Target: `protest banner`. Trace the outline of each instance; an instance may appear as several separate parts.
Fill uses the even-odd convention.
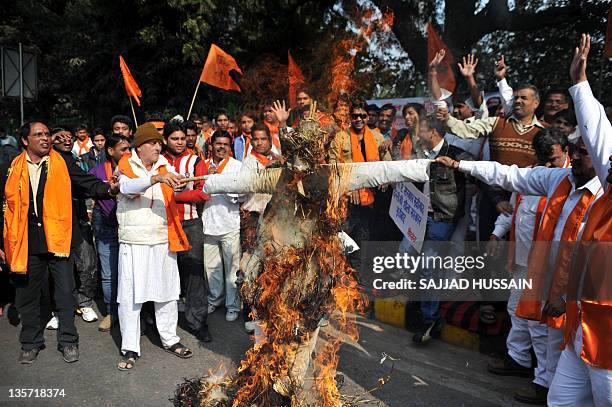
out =
[[[415,250],[420,253],[423,243],[427,220],[427,214],[429,203],[429,198],[421,192],[411,183],[398,183],[395,187],[390,206],[389,214],[399,228]]]

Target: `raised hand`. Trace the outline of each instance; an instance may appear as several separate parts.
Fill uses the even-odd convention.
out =
[[[505,63],[505,59],[504,55],[501,55],[500,59],[496,62],[494,69],[494,75],[497,82],[498,82],[504,79],[506,75],[507,71],[507,66]]]
[[[476,67],[478,63],[478,59],[472,54],[463,57],[463,63],[458,63],[459,70],[461,74],[465,77],[473,76],[475,72]]]
[[[445,56],[445,51],[446,50],[442,49],[438,51],[430,63],[429,66],[430,69],[434,69],[441,63]]]
[[[276,116],[281,125],[281,127],[285,127],[290,114],[291,108],[290,107],[287,111],[286,105],[284,99],[282,102],[278,100],[274,102],[273,101],[272,110]]]
[[[450,116],[448,109],[445,107],[438,107],[438,108],[435,113],[435,117],[439,120],[443,122],[449,121],[448,120]]]
[[[575,48],[574,55],[570,67],[570,76],[574,85],[580,82],[587,81],[586,70],[588,54],[590,49],[590,35],[582,34],[579,46]]]

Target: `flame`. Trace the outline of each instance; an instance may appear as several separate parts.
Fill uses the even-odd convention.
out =
[[[375,13],[373,9],[367,8],[360,12],[355,20],[357,25],[357,33],[346,38],[338,40],[333,46],[332,52],[331,77],[330,92],[328,96],[328,103],[331,105],[341,94],[350,94],[357,90],[358,85],[352,78],[355,67],[356,57],[358,53],[362,51],[365,46],[369,44],[372,36],[375,32],[389,32],[393,26],[394,20],[394,13],[390,9],[381,14]],[[340,122],[341,128],[348,120],[348,114],[344,117],[340,117]]]

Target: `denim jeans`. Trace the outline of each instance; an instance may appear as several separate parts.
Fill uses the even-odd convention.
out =
[[[456,226],[456,222],[451,223],[445,222],[435,221],[432,217],[428,217],[424,241],[421,252],[426,256],[443,256],[446,254],[442,250],[442,242],[450,242]],[[421,292],[420,305],[422,315],[423,323],[427,325],[431,324],[439,318],[439,301],[434,290],[426,290]],[[420,278],[430,280],[440,278],[442,270],[439,270],[435,267],[428,268],[424,267],[420,269]],[[405,236],[400,245],[399,252],[404,253],[412,250]]]
[[[117,227],[103,215],[100,210],[94,209],[92,219],[92,227],[96,240],[96,245],[101,271],[101,282],[106,310],[107,314],[117,316],[117,304],[116,299],[117,295],[118,275],[118,257],[119,247]]]

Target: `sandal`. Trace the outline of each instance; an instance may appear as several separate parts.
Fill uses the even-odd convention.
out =
[[[185,359],[190,358],[193,356],[193,352],[187,347],[179,342],[178,342],[173,345],[169,347],[164,347],[164,350],[180,358]]]
[[[121,371],[125,371],[130,370],[134,367],[136,360],[138,357],[137,353],[132,351],[127,351],[123,356],[117,366],[117,369]],[[120,366],[123,362],[124,366],[122,367]]]

